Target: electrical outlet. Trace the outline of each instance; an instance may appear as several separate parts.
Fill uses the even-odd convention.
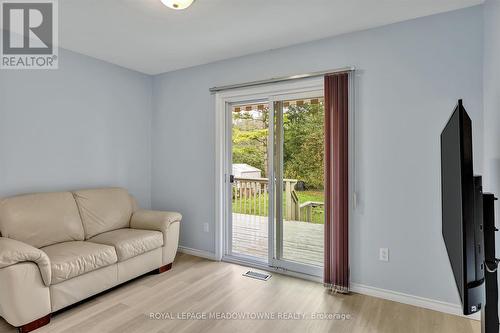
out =
[[[208,223],[204,223],[203,226],[203,231],[207,233],[209,232],[209,225]]]
[[[380,248],[379,251],[379,260],[381,261],[388,262],[389,260],[389,249],[387,248]]]

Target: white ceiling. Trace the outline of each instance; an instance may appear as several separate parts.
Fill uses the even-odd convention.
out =
[[[300,43],[419,17],[480,4],[483,0],[196,0],[191,7],[183,11],[174,11],[161,4],[160,0],[60,0],[59,4],[60,30],[60,47],[81,53],[148,74],[155,74]]]

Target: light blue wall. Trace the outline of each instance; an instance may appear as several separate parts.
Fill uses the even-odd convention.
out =
[[[483,177],[484,190],[493,193],[498,197],[500,196],[500,0],[487,0],[484,5],[484,112],[484,179]],[[496,225],[499,226],[500,214],[500,204],[496,203]],[[497,237],[497,256],[500,251],[500,237]]]
[[[151,136],[151,104],[152,78],[105,62],[60,49],[60,69],[51,71],[41,70],[22,71],[18,70],[0,70],[0,196],[37,191],[50,191],[99,186],[122,186],[128,188],[139,200],[142,205],[149,207],[151,190]]]
[[[440,164],[439,135],[458,98],[463,98],[474,124],[474,164],[476,173],[482,172],[482,132],[483,36],[482,7],[467,9],[391,25],[379,28],[196,67],[156,76],[153,85],[153,120],[152,207],[158,209],[174,209],[183,212],[181,245],[214,253],[214,225],[215,207],[214,198],[215,150],[214,97],[208,91],[208,87],[355,65],[358,69],[356,124],[356,174],[360,204],[351,223],[351,274],[353,282],[458,304],[459,299],[441,235]],[[390,263],[378,262],[379,247],[390,247]],[[204,233],[202,226],[206,221],[210,226],[210,233]]]
[[[487,0],[484,6],[484,121],[485,125],[484,130],[484,161],[485,171],[484,180],[485,190],[494,192],[498,196],[500,196],[500,0]]]

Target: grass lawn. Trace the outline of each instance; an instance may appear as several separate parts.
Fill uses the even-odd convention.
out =
[[[238,213],[256,215],[267,216],[267,211],[264,210],[266,199],[267,201],[267,196],[262,195],[254,197],[239,199],[235,202],[235,200],[233,197],[233,204],[232,209],[233,213]],[[320,202],[324,202],[324,193],[320,191],[296,191],[300,204],[309,201]],[[312,223],[324,224],[324,206],[322,207],[317,207],[312,209]],[[259,200],[260,202],[260,213],[258,208],[259,206]],[[285,203],[283,203],[283,207],[285,207]]]

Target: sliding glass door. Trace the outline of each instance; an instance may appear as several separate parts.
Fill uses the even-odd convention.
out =
[[[273,266],[311,275],[318,276],[322,275],[324,232],[324,111],[322,92],[318,91],[304,93],[273,97],[274,130],[273,161],[275,181],[274,195],[275,199],[275,208],[274,251],[271,262]]]
[[[252,100],[228,105],[231,128],[229,135],[231,139],[229,151],[230,155],[228,169],[232,171],[229,178],[230,220],[228,231],[228,248],[231,255],[252,261],[268,262],[269,224],[269,213],[272,208],[270,204],[272,198],[269,177],[269,140],[270,110],[268,100]]]
[[[271,94],[263,98],[227,103],[227,121],[231,126],[227,129],[228,137],[228,163],[227,168],[230,172],[227,183],[228,199],[226,238],[226,255],[244,262],[261,264],[315,276],[321,276],[323,263],[324,190],[324,120],[323,91],[319,89],[299,91],[282,94]]]

